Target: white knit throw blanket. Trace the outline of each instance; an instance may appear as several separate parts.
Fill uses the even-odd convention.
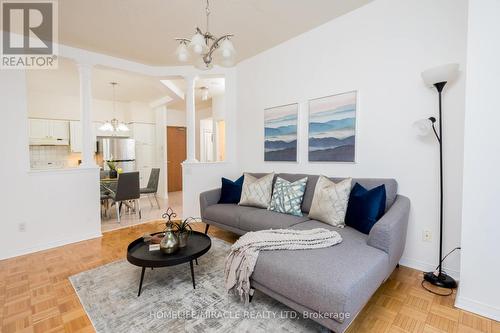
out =
[[[225,286],[227,291],[234,291],[240,295],[240,298],[248,302],[250,290],[250,277],[252,274],[260,251],[273,250],[291,250],[312,249],[329,247],[340,243],[342,239],[339,233],[322,228],[307,230],[291,230],[287,229],[265,230],[254,232],[249,232],[242,236],[232,245],[230,253],[226,259],[225,264]]]

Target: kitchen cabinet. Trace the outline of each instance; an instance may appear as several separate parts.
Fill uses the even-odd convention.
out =
[[[30,145],[69,145],[69,121],[60,120],[42,119],[29,119],[29,137]]]
[[[131,125],[132,135],[136,142],[141,144],[156,145],[156,128],[155,124],[137,123],[132,123]]]
[[[33,139],[45,139],[48,137],[49,133],[49,120],[41,119],[29,119],[29,136],[30,140]]]
[[[62,140],[69,141],[69,123],[68,121],[60,120],[51,120],[49,121],[51,134],[52,137],[57,139],[58,140]]]

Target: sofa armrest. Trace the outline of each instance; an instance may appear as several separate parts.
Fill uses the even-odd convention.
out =
[[[203,218],[205,209],[209,206],[217,204],[220,198],[221,193],[221,189],[219,188],[200,193],[200,209],[202,220]]]
[[[378,222],[374,225],[369,234],[367,241],[368,245],[375,247],[389,254],[390,273],[398,263],[403,253],[405,246],[407,229],[410,207],[410,201],[406,196],[397,195],[394,203]]]

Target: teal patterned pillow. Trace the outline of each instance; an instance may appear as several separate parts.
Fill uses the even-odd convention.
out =
[[[307,177],[298,180],[292,183],[279,177],[277,177],[274,187],[270,206],[269,210],[281,213],[289,214],[297,216],[302,216],[301,205],[307,182]]]

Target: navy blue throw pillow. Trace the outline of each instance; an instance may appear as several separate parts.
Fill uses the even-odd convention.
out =
[[[242,176],[234,182],[230,180],[223,177],[222,178],[221,195],[218,203],[220,204],[227,203],[239,203],[241,195],[243,182],[244,180],[244,176]]]
[[[368,234],[375,223],[385,214],[386,192],[385,185],[378,186],[370,190],[366,189],[357,182],[351,191],[348,204],[345,221],[347,225],[365,234]]]

